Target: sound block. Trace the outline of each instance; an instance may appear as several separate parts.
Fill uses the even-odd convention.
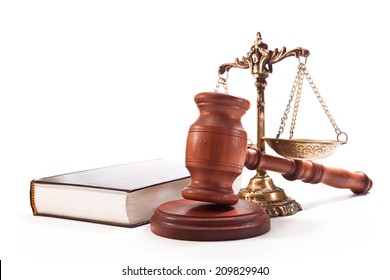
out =
[[[160,236],[173,239],[196,241],[218,241],[242,239],[258,236],[267,232],[270,230],[270,216],[257,204],[249,201],[239,200],[238,203],[232,206],[228,205],[213,204],[204,202],[183,199],[165,203],[159,206],[155,211],[150,222],[152,232]]]

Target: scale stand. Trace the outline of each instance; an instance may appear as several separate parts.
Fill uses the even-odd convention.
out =
[[[309,51],[303,48],[296,48],[286,52],[286,47],[282,47],[280,51],[277,48],[273,51],[268,50],[267,44],[263,43],[260,32],[258,32],[254,44],[246,55],[240,61],[237,57],[234,63],[226,63],[220,66],[218,72],[220,79],[218,83],[224,85],[225,89],[227,84],[226,79],[221,76],[232,68],[250,69],[253,76],[256,80],[255,84],[257,92],[257,148],[261,153],[265,153],[265,112],[264,92],[267,84],[266,79],[272,71],[272,65],[288,57],[293,56],[297,58],[302,57],[306,58],[310,55]],[[238,198],[255,202],[262,206],[271,217],[284,216],[292,215],[303,209],[296,201],[285,194],[284,190],[274,185],[272,178],[267,174],[265,170],[258,168],[255,176],[250,181],[247,187],[242,189],[238,192]]]

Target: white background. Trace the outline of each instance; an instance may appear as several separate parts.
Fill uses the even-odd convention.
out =
[[[387,29],[390,25],[386,1],[197,1],[69,1],[0,1],[0,162],[1,166],[0,207],[1,223],[0,238],[0,256],[4,279],[124,279],[121,268],[143,266],[155,268],[161,265],[208,268],[227,265],[270,266],[271,274],[264,279],[280,279],[284,277],[311,279],[366,277],[373,276],[376,280],[387,272],[389,224],[387,169],[389,113],[388,93],[389,38]],[[217,80],[217,70],[220,65],[245,55],[252,45],[257,31],[262,33],[263,40],[271,50],[285,46],[289,49],[301,46],[311,51],[307,66],[337,123],[349,136],[349,143],[321,162],[327,165],[366,172],[375,182],[372,190],[367,196],[353,196],[349,190],[340,190],[325,186],[286,181],[278,174],[270,173],[276,184],[284,188],[287,194],[302,204],[304,211],[289,217],[272,219],[270,232],[257,238],[228,242],[187,242],[163,239],[152,234],[149,225],[130,229],[32,216],[29,201],[29,183],[31,179],[90,168],[154,158],[184,159],[185,143],[188,128],[198,115],[192,96],[199,92],[213,90]],[[266,136],[275,136],[296,73],[297,59],[289,58],[274,66],[266,91]],[[305,87],[297,123],[296,137],[335,138],[332,128],[310,89]],[[250,99],[252,107],[242,121],[251,139],[255,140],[255,90],[249,70],[231,69],[229,77],[230,93]],[[254,174],[244,171],[243,185]],[[215,279],[210,275],[198,279]]]

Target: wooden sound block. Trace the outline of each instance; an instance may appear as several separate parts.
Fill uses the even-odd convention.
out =
[[[159,206],[152,217],[150,222],[152,232],[163,237],[182,240],[201,241],[217,241],[241,239],[258,236],[267,232],[270,230],[270,219],[268,214],[259,205],[249,201],[239,200],[238,203],[232,206],[182,199],[184,200],[177,200],[165,203]]]

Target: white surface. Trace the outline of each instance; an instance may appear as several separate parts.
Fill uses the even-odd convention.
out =
[[[389,250],[388,185],[388,92],[388,9],[385,1],[328,1],[321,3],[305,1],[143,1],[76,1],[0,1],[0,71],[1,169],[0,208],[1,222],[0,255],[3,277],[8,279],[124,279],[120,272],[128,265],[154,267],[165,264],[194,267],[223,266],[228,264],[269,266],[272,273],[264,279],[322,279],[346,277],[360,279],[367,277],[378,279],[387,272],[386,254]],[[277,185],[283,187],[288,195],[300,202],[305,210],[291,217],[272,219],[272,230],[264,236],[246,240],[227,242],[187,242],[164,239],[151,234],[149,225],[131,229],[32,216],[29,204],[29,183],[31,179],[78,170],[153,158],[183,159],[188,126],[198,117],[193,95],[202,91],[212,91],[216,83],[218,66],[246,54],[253,42],[258,30],[270,49],[303,46],[311,51],[307,66],[340,128],[348,133],[350,141],[332,156],[322,161],[326,165],[365,172],[375,181],[372,191],[367,196],[354,196],[347,190],[339,190],[324,186],[285,181],[279,174],[271,174]],[[275,136],[296,71],[297,62],[293,57],[275,65],[266,90],[266,136]],[[297,124],[296,137],[334,138],[333,130],[308,88],[304,88]],[[230,93],[250,99],[252,107],[242,122],[251,138],[255,140],[255,91],[249,70],[232,69],[229,78]],[[198,279],[215,279],[210,275]],[[244,172],[248,179],[254,174]]]

